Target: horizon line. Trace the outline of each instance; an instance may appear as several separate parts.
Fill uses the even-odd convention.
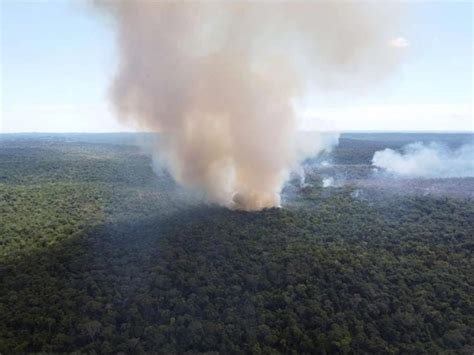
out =
[[[405,130],[407,131],[399,130],[298,130],[297,133],[310,133],[314,132],[323,133],[356,134],[427,134],[474,134],[474,129],[470,130]],[[96,135],[105,134],[164,134],[160,132],[142,131],[118,131],[120,132],[112,131],[97,132],[85,131],[67,131],[59,132],[37,131],[20,131],[18,132],[0,132],[0,135],[41,135],[48,134],[52,135],[77,134],[87,134]]]

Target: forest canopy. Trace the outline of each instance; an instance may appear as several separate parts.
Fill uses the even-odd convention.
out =
[[[471,199],[438,195],[392,194],[386,191],[367,191],[361,198],[350,184],[324,189],[316,175],[310,175],[304,189],[294,186],[281,209],[269,209],[254,213],[233,211],[204,203],[199,196],[180,189],[165,172],[157,175],[152,171],[150,159],[140,148],[117,138],[77,137],[73,139],[34,136],[3,139],[0,146],[0,353],[41,352],[141,353],[153,351],[162,353],[205,352],[272,354],[277,353],[472,353],[474,349],[474,203]],[[387,142],[349,137],[332,155],[333,162],[347,168],[352,162],[361,170],[381,145],[397,148],[398,141]]]

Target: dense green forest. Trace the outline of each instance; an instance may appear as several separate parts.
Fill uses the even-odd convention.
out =
[[[254,213],[232,211],[204,203],[198,195],[179,188],[165,172],[154,174],[149,157],[128,137],[111,138],[19,136],[0,140],[0,353],[35,352],[140,353],[153,351],[161,353],[208,352],[268,354],[279,353],[458,353],[473,354],[474,347],[474,201],[462,198],[394,194],[375,190],[363,198],[357,198],[351,185],[324,190],[315,176],[312,183],[288,197],[283,207]],[[367,163],[378,147],[395,147],[398,143],[349,138],[342,141],[332,158],[339,163]]]

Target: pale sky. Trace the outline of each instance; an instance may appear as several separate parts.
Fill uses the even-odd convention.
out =
[[[107,90],[115,71],[117,63],[113,29],[104,19],[81,1],[23,1],[1,0],[0,103],[0,132],[106,132],[131,131],[132,128],[118,125],[107,100]],[[386,44],[397,50],[404,51],[404,60],[392,75],[381,85],[357,97],[331,92],[319,91],[300,99],[298,114],[302,117],[300,128],[345,131],[474,131],[473,110],[473,5],[471,1],[458,2],[454,1],[435,2],[406,1],[407,11],[399,30]]]

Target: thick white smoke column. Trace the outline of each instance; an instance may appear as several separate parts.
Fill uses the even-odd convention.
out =
[[[391,149],[386,149],[375,153],[372,161],[375,166],[381,168],[390,173],[402,176],[409,177],[443,178],[454,177],[474,177],[474,144],[466,144],[454,150],[437,143],[424,144],[418,142],[403,147],[402,154]]]
[[[336,2],[261,2],[217,1],[213,2],[171,1],[100,1],[96,3],[111,15],[117,27],[120,58],[120,68],[111,90],[113,102],[120,118],[139,129],[163,133],[164,138],[156,149],[156,154],[161,154],[176,180],[185,186],[204,190],[210,200],[233,208],[256,210],[279,205],[282,185],[298,158],[295,140],[298,125],[291,99],[302,94],[308,81],[318,80],[328,86],[341,85],[359,88],[382,77],[396,60],[396,52],[386,41],[394,35],[389,25],[394,18],[393,9],[368,4]],[[315,79],[313,68],[324,74]]]

